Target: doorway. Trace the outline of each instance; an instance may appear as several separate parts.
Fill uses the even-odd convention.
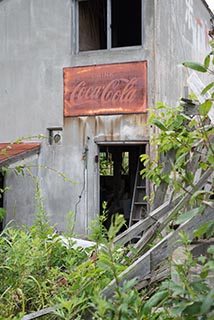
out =
[[[126,225],[125,230],[129,225],[132,200],[134,192],[136,175],[139,161],[140,154],[146,153],[146,144],[116,144],[104,144],[99,146],[99,162],[100,194],[100,214],[103,214],[103,205],[106,204],[106,220],[104,223],[105,227],[108,229],[111,223],[112,216],[117,213],[123,214],[126,221]]]

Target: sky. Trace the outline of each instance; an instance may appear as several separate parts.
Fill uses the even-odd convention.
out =
[[[214,11],[214,0],[206,0],[207,3],[212,11]]]

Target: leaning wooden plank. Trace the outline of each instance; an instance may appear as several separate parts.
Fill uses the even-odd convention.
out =
[[[163,203],[166,196],[169,184],[163,179],[162,180],[160,184],[157,188],[155,192],[154,199],[151,206],[152,206],[152,210],[156,209],[157,208]],[[169,175],[172,169],[172,166],[175,160],[176,154],[176,150],[172,149],[165,153],[167,154],[161,154],[161,158],[160,160],[163,166],[162,170],[161,175]]]
[[[117,236],[114,241],[115,245],[123,245],[130,241],[135,237],[142,232],[146,230],[151,226],[156,223],[158,219],[165,215],[180,201],[181,197],[181,195],[180,195],[175,198],[175,199],[167,201],[158,208],[151,212],[146,218],[141,220]]]
[[[177,214],[184,206],[190,199],[195,190],[197,190],[206,184],[207,180],[210,176],[210,170],[204,173],[204,174],[192,188],[189,188],[188,192],[183,197],[168,214],[164,220],[164,216],[162,219],[162,223],[158,221],[146,231],[139,241],[133,246],[135,250],[136,251],[131,251],[128,253],[128,257],[131,258],[135,255],[134,252],[139,252],[143,250],[148,244],[149,243],[154,240],[155,236],[161,232],[173,219]]]
[[[27,315],[23,316],[21,320],[27,320],[36,319],[48,314],[49,314],[55,311],[55,308],[51,307],[47,307],[49,308],[45,308],[41,310],[37,311]]]
[[[203,214],[199,214],[185,222],[177,229],[173,231],[159,242],[155,247],[150,250],[151,255],[150,253],[151,261],[150,259],[151,270],[152,270],[158,266],[161,262],[163,262],[166,257],[170,257],[172,253],[180,244],[179,239],[180,241],[180,232],[182,231],[188,234],[189,239],[192,240],[194,236],[194,231],[202,224],[208,221],[213,221],[214,213],[214,209],[212,208],[207,208]]]
[[[163,267],[159,268],[151,273],[142,281],[138,283],[135,287],[138,290],[140,290],[153,284],[164,280],[168,277],[170,271],[169,264],[170,263],[166,263]]]
[[[209,168],[202,176],[193,187],[188,189],[188,191],[185,196],[179,195],[174,199],[166,202],[158,208],[151,212],[149,216],[135,224],[119,235],[115,239],[114,243],[117,245],[123,245],[130,241],[135,237],[142,232],[146,230],[158,221],[162,216],[166,215],[166,219],[164,223],[162,223],[158,231],[159,232],[164,229],[164,228],[173,218],[183,206],[183,205],[189,201],[194,191],[200,189],[206,182],[209,178],[213,172],[212,168]],[[140,251],[145,245],[144,238],[137,242],[137,250]],[[175,208],[171,211],[170,210],[171,208]]]
[[[153,225],[146,231],[145,232],[137,243],[132,246],[135,250],[130,250],[127,255],[128,258],[131,259],[136,256],[136,253],[138,253],[144,249],[150,242],[151,244],[152,239],[154,239],[157,233],[160,226],[160,222],[158,221]]]
[[[161,224],[161,229],[163,230],[168,224],[168,223],[172,221],[175,216],[176,216],[180,209],[182,209],[183,205],[187,203],[191,198],[193,194],[196,190],[198,190],[204,186],[209,178],[213,173],[213,168],[210,167],[210,168],[206,170],[197,183],[189,190],[188,191],[184,197],[176,206],[172,211],[170,215],[165,219],[164,223]],[[159,231],[161,231],[160,229]]]
[[[198,215],[190,219],[184,223],[176,230],[175,230],[162,239],[161,241],[148,251],[144,254],[131,265],[126,269],[119,275],[119,285],[121,286],[125,280],[130,280],[136,278],[137,283],[142,281],[163,262],[168,259],[171,255],[174,249],[178,247],[180,244],[178,241],[180,237],[179,235],[180,231],[184,231],[188,233],[190,240],[193,238],[193,233],[195,229],[203,223],[209,221],[213,221],[214,211],[212,208],[208,208],[203,215]],[[112,297],[114,293],[114,289],[116,285],[115,281],[113,281],[100,293],[108,298]]]

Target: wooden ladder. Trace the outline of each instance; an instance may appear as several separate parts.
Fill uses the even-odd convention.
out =
[[[144,199],[147,194],[146,189],[147,191],[146,184],[146,179],[142,179],[140,172],[143,168],[143,164],[141,162],[139,157],[138,160],[135,178],[132,200],[131,206],[129,223],[129,227],[136,223],[140,220],[146,217],[148,210],[147,205],[147,201]],[[141,150],[140,153],[141,155]]]

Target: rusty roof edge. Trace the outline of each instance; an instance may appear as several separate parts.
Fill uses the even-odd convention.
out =
[[[27,150],[25,150],[17,154],[12,155],[7,158],[0,160],[0,168],[4,166],[8,166],[14,163],[24,159],[31,156],[35,154],[39,154],[40,150],[41,144],[35,144],[31,149]]]

